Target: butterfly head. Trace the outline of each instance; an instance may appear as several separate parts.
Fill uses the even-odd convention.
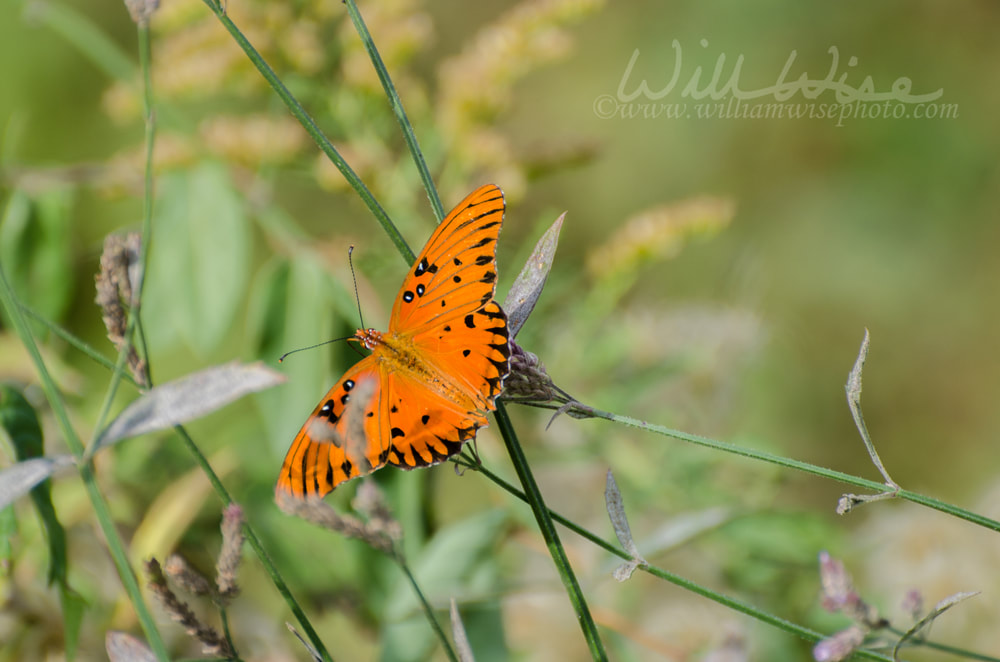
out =
[[[366,349],[373,350],[378,346],[383,344],[383,333],[375,329],[370,328],[368,329],[360,329],[355,332],[354,338],[363,345]]]

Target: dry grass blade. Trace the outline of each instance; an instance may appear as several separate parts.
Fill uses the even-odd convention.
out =
[[[90,455],[101,449],[129,437],[164,429],[204,416],[247,394],[266,389],[283,382],[285,377],[260,363],[244,364],[232,363],[213,367],[151,389],[125,408],[97,439],[90,449]]]
[[[452,635],[458,657],[461,662],[476,662],[455,600],[453,597],[450,601],[450,617],[452,629]]]

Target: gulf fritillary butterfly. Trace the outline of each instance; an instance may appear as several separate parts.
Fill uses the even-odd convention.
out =
[[[321,498],[343,482],[370,473],[387,464],[408,469],[436,464],[454,455],[487,423],[486,412],[495,409],[495,400],[508,373],[510,356],[506,315],[493,299],[496,285],[496,244],[505,209],[502,191],[495,185],[484,185],[460,202],[437,227],[405,278],[393,305],[387,333],[362,328],[351,338],[373,352],[352,367],[327,393],[301,428],[285,457],[276,488],[276,497]]]

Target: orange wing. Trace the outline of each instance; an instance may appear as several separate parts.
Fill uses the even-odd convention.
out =
[[[495,409],[494,401],[508,372],[509,349],[506,317],[494,298],[496,279],[495,245],[505,209],[501,189],[487,184],[469,195],[442,221],[405,278],[392,310],[388,334],[369,333],[374,353],[351,368],[325,396],[298,433],[284,461],[275,491],[299,498],[324,496],[345,480],[368,474],[387,463],[407,469],[435,464],[459,452],[464,442],[474,438],[477,430],[487,424],[485,412]],[[368,344],[363,331],[357,337]]]
[[[493,184],[480,187],[455,207],[436,229],[405,279],[392,311],[389,331],[410,336],[422,357],[439,371],[447,375],[472,398],[479,410],[494,410],[494,401],[508,372],[509,349],[506,316],[494,299],[497,277],[496,244],[505,210],[503,192]]]
[[[386,418],[377,414],[381,408],[382,395],[385,391],[386,372],[379,370],[373,357],[368,356],[352,367],[328,392],[311,414],[297,435],[286,455],[277,483],[276,492],[283,492],[297,498],[321,497],[346,480],[371,473],[385,464],[389,452],[380,441],[385,438],[380,424]]]

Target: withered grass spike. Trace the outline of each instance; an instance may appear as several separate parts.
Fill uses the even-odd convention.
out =
[[[180,587],[185,593],[195,596],[211,595],[213,591],[211,584],[207,578],[191,566],[184,557],[178,554],[172,554],[166,561],[164,568],[166,573],[174,583]]]
[[[238,567],[242,556],[241,551],[245,536],[243,531],[244,515],[242,508],[237,504],[233,503],[228,505],[224,511],[221,527],[222,535],[222,545],[216,567],[216,583],[220,599],[225,602],[239,594],[239,588],[237,582]]]
[[[376,549],[390,555],[396,554],[393,538],[387,533],[365,523],[356,517],[338,512],[320,498],[297,499],[280,491],[276,496],[276,503],[283,512],[303,519],[313,524],[347,537],[361,540]]]
[[[399,542],[402,538],[402,527],[390,510],[382,492],[374,481],[368,479],[362,481],[352,502],[352,507],[368,520],[365,526],[372,533],[385,535],[395,542]]]
[[[154,557],[145,563],[145,567],[149,580],[148,586],[171,618],[182,625],[188,634],[192,636],[202,643],[204,652],[208,654],[228,658],[235,658],[235,653],[227,641],[212,627],[202,623],[186,603],[179,599],[168,586],[160,564]]]
[[[153,14],[159,8],[159,0],[125,0],[124,3],[131,18],[139,27],[147,27]]]
[[[95,278],[96,286],[96,302],[100,308],[109,339],[119,352],[125,341],[125,336],[127,329],[127,307],[133,303],[133,289],[129,271],[138,259],[141,241],[139,233],[130,233],[126,235],[111,234],[106,237],[100,263],[100,269]],[[127,359],[130,370],[137,382],[144,386],[149,385],[145,361],[140,358],[134,346],[131,346]]]

